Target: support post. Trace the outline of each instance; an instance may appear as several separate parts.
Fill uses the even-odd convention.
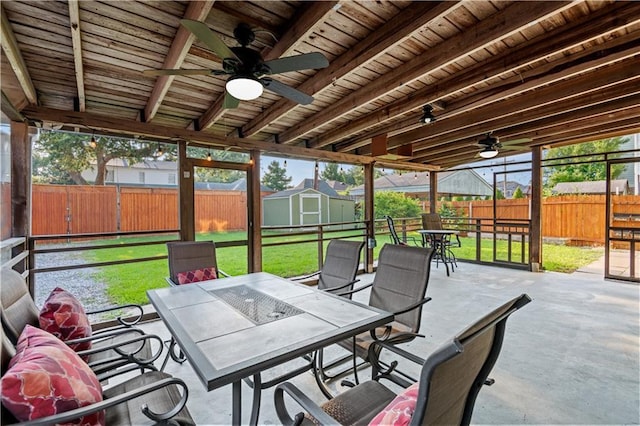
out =
[[[248,229],[248,264],[249,272],[258,272],[262,271],[262,241],[261,237],[262,215],[261,195],[260,186],[260,150],[252,150],[250,153],[250,166],[247,171],[247,183]]]
[[[11,128],[11,144],[10,148],[11,152],[11,237],[24,237],[28,238],[30,234],[30,223],[29,218],[31,201],[30,196],[31,162],[31,146],[29,136],[29,130],[27,122],[20,122],[12,121],[10,126]],[[23,263],[21,265],[17,265],[16,270],[21,273],[33,266]],[[29,285],[32,295],[35,285],[35,281],[32,276],[29,276]]]
[[[187,157],[187,145],[185,141],[178,142],[179,166],[179,195],[178,200],[179,206],[180,239],[184,241],[195,241],[195,206],[193,166]]]
[[[429,171],[429,213],[433,213],[437,212],[437,172],[433,171]]]
[[[542,157],[542,150],[540,146],[532,147],[532,169],[531,192],[531,228],[529,237],[530,239],[530,255],[529,264],[532,272],[542,272],[542,222],[541,218],[542,200],[542,169],[541,165]]]
[[[373,272],[375,237],[375,231],[374,220],[375,216],[374,211],[374,163],[364,164],[364,213],[367,241],[365,253],[365,272],[369,273]]]

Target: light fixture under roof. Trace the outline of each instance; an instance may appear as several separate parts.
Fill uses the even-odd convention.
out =
[[[498,149],[493,146],[488,146],[481,151],[480,150],[479,156],[486,159],[492,158],[498,155]]]
[[[263,85],[255,77],[239,75],[237,76],[233,76],[228,79],[226,85],[226,89],[230,95],[237,99],[246,101],[255,99],[261,96],[263,92]]]
[[[430,104],[426,104],[423,108],[423,115],[420,119],[419,122],[423,124],[428,124],[433,122],[437,120],[436,119],[432,112],[433,108]]]

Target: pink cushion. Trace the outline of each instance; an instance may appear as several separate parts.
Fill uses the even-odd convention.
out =
[[[86,337],[90,337],[92,333],[91,325],[82,305],[72,294],[59,287],[57,287],[51,291],[40,312],[39,319],[40,328],[45,330],[64,341]],[[70,345],[75,351],[79,351],[91,349],[91,342],[84,342]],[[83,357],[84,361],[88,361],[88,357]]]
[[[185,284],[202,281],[209,280],[217,279],[216,269],[213,267],[198,269],[191,271],[177,273],[178,284]]]
[[[399,394],[386,406],[384,410],[379,413],[371,420],[370,425],[386,425],[403,426],[408,425],[415,410],[418,393],[418,383],[415,383],[400,394]]]
[[[1,396],[2,404],[20,421],[26,421],[60,413],[102,401],[102,391],[100,383],[91,369],[74,351],[61,341],[46,331],[27,325],[20,336],[16,348],[16,354],[11,360],[7,371],[0,381]],[[105,424],[104,410],[81,418],[78,424],[87,425]]]

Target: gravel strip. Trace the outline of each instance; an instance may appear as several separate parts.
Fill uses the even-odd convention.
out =
[[[35,275],[35,300],[38,307],[42,307],[43,303],[55,287],[63,288],[72,294],[81,301],[86,311],[90,311],[110,306],[112,305],[106,293],[106,286],[104,283],[95,281],[92,275],[99,270],[96,268],[84,268],[50,272],[39,273]],[[58,266],[78,264],[78,255],[74,252],[63,252],[59,253],[36,254],[36,264],[37,268],[53,267]],[[57,245],[47,245],[47,248],[53,248]],[[93,322],[97,318],[92,318]],[[59,245],[61,247],[66,245]]]

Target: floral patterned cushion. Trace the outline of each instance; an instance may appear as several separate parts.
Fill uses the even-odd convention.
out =
[[[387,405],[384,410],[379,413],[371,420],[370,425],[386,425],[403,426],[408,425],[415,410],[418,393],[418,383],[416,383],[406,389]]]
[[[7,371],[0,381],[1,399],[3,406],[22,422],[60,413],[102,401],[102,389],[97,377],[85,362],[68,346],[46,331],[27,325],[20,336],[16,348],[16,354],[11,360]],[[84,417],[76,424],[87,425],[104,425],[104,410]]]
[[[57,287],[51,291],[40,312],[39,319],[40,328],[47,331],[60,339],[64,341],[86,337],[90,337],[92,333],[91,325],[82,305],[72,294],[59,287]],[[91,349],[91,341],[69,345],[74,351],[79,351]],[[84,361],[88,361],[88,357],[83,357]]]
[[[216,268],[212,267],[204,268],[191,271],[177,273],[178,284],[186,284],[190,283],[216,279],[217,275]]]

